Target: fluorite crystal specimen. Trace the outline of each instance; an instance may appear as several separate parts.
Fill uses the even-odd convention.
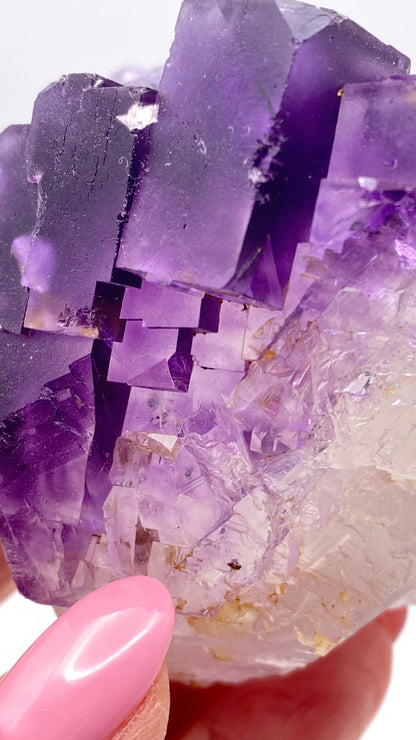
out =
[[[271,0],[247,3],[240,0],[191,0],[183,3],[170,58],[160,79],[160,112],[147,162],[149,171],[135,195],[128,223],[123,233],[117,264],[163,283],[192,285],[233,298],[255,299],[256,303],[281,308],[297,243],[307,240],[320,181],[327,171],[339,105],[336,93],[347,82],[370,80],[405,70],[407,62],[391,48],[386,48],[352,22],[328,11],[291,2]]]
[[[413,452],[416,423],[416,165],[413,140],[416,123],[416,79],[407,75],[409,60],[337,14],[288,0],[185,0],[159,90],[125,86],[94,75],[70,75],[51,85],[36,101],[31,127],[8,128],[0,137],[0,352],[0,535],[18,587],[31,599],[64,606],[114,578],[145,572],[165,581],[177,606],[177,625],[169,659],[174,677],[206,683],[219,679],[233,681],[290,670],[322,654],[387,607],[416,596],[416,471]]]

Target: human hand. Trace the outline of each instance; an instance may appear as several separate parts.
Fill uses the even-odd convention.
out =
[[[304,669],[287,676],[247,682],[238,686],[216,685],[206,689],[197,689],[174,683],[171,687],[172,707],[167,735],[166,728],[169,711],[169,690],[166,667],[161,665],[170,639],[172,624],[172,607],[164,589],[150,579],[116,581],[112,610],[115,630],[103,618],[97,633],[87,627],[99,621],[99,610],[103,608],[103,588],[94,593],[79,620],[71,608],[32,647],[12,670],[0,688],[0,737],[4,740],[63,740],[234,740],[355,740],[360,737],[382,700],[389,681],[393,643],[405,621],[405,609],[387,612],[323,658]],[[119,592],[120,585],[126,586],[133,599],[135,589],[142,606],[138,612],[124,608],[121,627],[119,621],[126,595]],[[13,587],[4,561],[0,558],[0,598],[5,598]],[[80,689],[86,700],[84,711],[79,703],[80,672],[87,687]],[[91,638],[102,654],[92,651]],[[73,649],[82,645],[82,653]]]

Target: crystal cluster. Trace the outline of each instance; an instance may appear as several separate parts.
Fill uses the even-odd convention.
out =
[[[388,606],[416,597],[416,468],[413,455],[416,422],[416,79],[408,75],[408,59],[336,13],[289,0],[184,0],[159,89],[125,85],[94,75],[70,75],[49,86],[36,100],[31,126],[12,126],[0,135],[0,534],[16,583],[27,597],[65,607],[90,590],[119,577],[145,572],[164,581],[177,606],[177,624],[169,659],[172,675],[188,682],[235,681],[289,670],[320,656]]]

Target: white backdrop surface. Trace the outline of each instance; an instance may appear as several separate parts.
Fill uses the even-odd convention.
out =
[[[66,72],[95,72],[109,76],[122,67],[131,65],[147,68],[158,67],[167,56],[181,0],[123,0],[117,4],[112,0],[38,0],[0,1],[0,130],[12,123],[29,123],[34,98],[39,90]],[[416,682],[416,611],[412,610],[405,630],[397,644],[393,680],[386,702],[362,740],[390,740],[395,736],[402,740],[414,740],[416,736],[416,721],[414,713],[414,686]],[[407,54],[416,62],[416,6],[412,0],[397,0],[393,3],[382,0],[329,0],[325,4],[348,15],[384,41],[395,46]],[[7,669],[54,618],[50,608],[33,604],[16,594],[0,610],[0,675]]]

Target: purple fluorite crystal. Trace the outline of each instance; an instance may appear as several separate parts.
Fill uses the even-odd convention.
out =
[[[117,219],[122,220],[130,177],[130,162],[140,126],[144,127],[150,119],[147,110],[154,112],[156,92],[152,90],[124,87],[93,75],[71,75],[50,86],[37,97],[26,152],[29,179],[38,185],[37,219],[31,235],[29,251],[24,262],[22,282],[31,289],[24,324],[28,328],[90,336],[98,336],[99,318],[93,304],[96,281],[111,281],[117,243]]]
[[[28,297],[28,291],[21,283],[18,261],[17,262],[19,238],[24,241],[34,227],[36,215],[36,202],[37,196],[36,187],[28,182],[25,153],[29,131],[29,126],[10,126],[0,136],[0,249],[0,330],[19,334],[22,328]],[[13,244],[17,245],[13,255],[11,249]]]
[[[416,165],[413,148],[415,79],[406,75],[409,60],[339,15],[289,0],[185,0],[158,91],[126,86],[93,75],[69,75],[40,93],[30,127],[11,127],[0,136],[0,355],[0,535],[17,584],[27,597],[66,606],[95,587],[121,576],[146,572],[166,582],[177,607],[177,627],[170,654],[171,674],[188,681],[240,680],[296,667],[325,652],[386,607],[416,594],[416,475],[413,459],[416,323]]]
[[[407,61],[394,50],[386,47],[350,21],[333,13],[290,2],[271,0],[246,4],[229,0],[185,0],[179,16],[174,43],[160,83],[161,106],[143,179],[132,206],[129,221],[123,234],[117,264],[165,284],[191,284],[211,292],[281,308],[297,242],[307,240],[319,183],[327,171],[339,105],[336,94],[345,82],[377,79],[391,73],[406,71]]]
[[[416,124],[416,107],[414,101],[416,86],[414,77],[395,76],[376,85],[370,82],[360,86],[348,85],[343,102],[343,108],[348,107],[348,115],[342,115],[337,130],[337,140],[343,141],[343,146],[335,146],[328,174],[329,180],[356,180],[362,176],[370,177],[387,185],[414,187],[416,163],[416,152],[412,142]]]

